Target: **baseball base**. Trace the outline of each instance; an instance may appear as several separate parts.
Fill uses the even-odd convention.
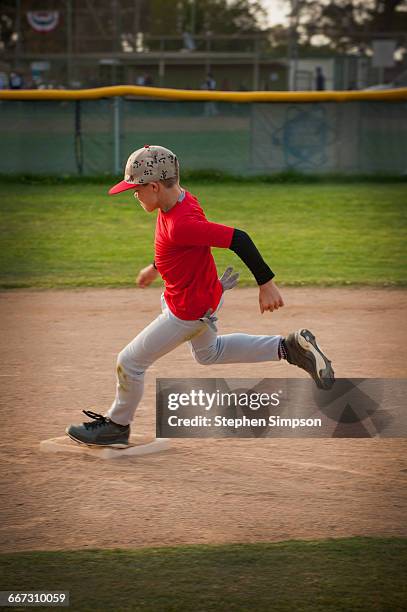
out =
[[[67,435],[40,441],[40,451],[50,453],[64,453],[86,455],[101,459],[116,459],[122,457],[139,456],[156,453],[166,450],[170,447],[170,440],[167,438],[151,438],[136,436],[131,436],[128,447],[123,448],[105,447],[89,446],[85,444],[75,443]]]

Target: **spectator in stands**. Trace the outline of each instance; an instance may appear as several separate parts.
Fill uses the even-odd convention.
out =
[[[315,88],[317,91],[321,91],[325,90],[325,77],[323,73],[322,69],[319,65],[316,69],[315,84]]]
[[[23,87],[23,79],[20,73],[14,71],[10,73],[9,80],[9,85],[10,89],[22,89]]]
[[[201,89],[210,91],[214,91],[216,88],[216,82],[212,74],[213,73],[207,73],[205,81],[201,84]],[[212,101],[205,103],[204,108],[204,115],[208,117],[211,116],[215,116],[219,114],[216,104]]]
[[[187,52],[195,51],[196,46],[194,40],[192,36],[189,32],[185,31],[184,31],[182,37],[183,35],[183,46],[182,51],[189,51]]]
[[[146,73],[144,75],[144,85],[147,86],[153,86],[153,79],[151,75],[152,74]]]
[[[206,77],[206,79],[204,82],[204,87],[201,88],[206,89],[212,91],[216,89],[216,82],[212,74],[212,73],[209,72]]]

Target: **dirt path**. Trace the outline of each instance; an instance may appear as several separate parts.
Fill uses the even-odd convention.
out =
[[[41,440],[61,435],[67,423],[81,421],[81,409],[90,407],[103,412],[113,399],[115,355],[159,310],[159,290],[23,291],[0,293],[2,433],[0,444],[1,486],[0,547],[1,551],[98,547],[131,547],[193,543],[247,542],[360,535],[407,535],[406,514],[407,440],[300,440],[277,439],[229,440],[173,440],[171,450],[157,455],[108,462],[80,456],[43,455],[37,450]],[[220,332],[286,333],[303,325],[314,329],[334,363],[337,377],[407,377],[406,290],[314,289],[285,289],[286,307],[277,313],[259,316],[256,289],[237,289],[228,295],[220,317]],[[284,363],[272,364],[213,366],[209,369],[194,363],[185,345],[153,365],[148,376],[145,397],[134,422],[139,432],[154,433],[155,376],[191,376],[278,377],[303,375]]]

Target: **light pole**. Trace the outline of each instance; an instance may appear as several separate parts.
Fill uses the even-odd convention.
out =
[[[299,0],[290,0],[291,9],[290,13],[289,22],[290,25],[289,30],[288,59],[289,68],[288,81],[288,89],[296,91],[297,87],[298,54],[297,28],[298,24],[298,18]]]
[[[16,26],[15,26],[17,38],[15,48],[14,65],[14,69],[17,70],[19,69],[19,65],[21,53],[21,0],[16,0]]]
[[[191,20],[190,25],[191,35],[193,38],[195,34],[196,22],[196,0],[191,0]]]
[[[70,88],[73,76],[72,71],[72,0],[66,0],[66,26],[67,48],[67,82],[68,88]]]

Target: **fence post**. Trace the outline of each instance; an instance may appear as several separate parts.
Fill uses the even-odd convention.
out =
[[[113,100],[113,123],[114,145],[114,174],[120,174],[121,170],[121,163],[120,140],[120,126],[121,112],[120,114],[121,106],[121,101],[120,97],[116,96]]]
[[[81,109],[81,100],[76,100],[75,103],[75,156],[77,171],[80,176],[84,175],[83,174],[83,149],[82,132]]]

